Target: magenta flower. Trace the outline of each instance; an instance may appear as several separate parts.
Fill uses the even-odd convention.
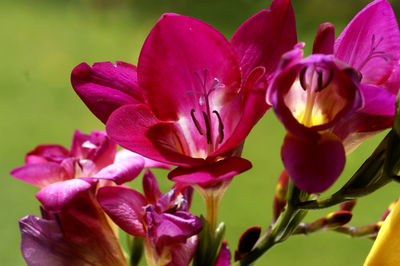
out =
[[[25,182],[29,183],[42,189],[36,196],[49,212],[54,209],[60,209],[64,205],[75,198],[75,196],[91,187],[94,181],[98,179],[113,181],[118,184],[130,181],[136,177],[142,170],[146,166],[168,167],[164,164],[161,164],[148,159],[145,160],[142,156],[129,152],[123,151],[116,153],[116,144],[110,140],[104,132],[97,131],[93,131],[91,135],[86,135],[76,130],[70,150],[58,145],[40,145],[26,155],[26,165],[17,168],[11,171],[11,175]]]
[[[66,265],[128,265],[121,249],[117,238],[105,215],[94,196],[95,186],[82,192],[73,199],[68,205],[64,205],[62,210],[55,213],[50,213],[43,209],[42,210],[43,219],[32,215],[26,216],[19,221],[21,233],[21,248],[22,254],[28,266],[51,265],[57,266]]]
[[[143,180],[143,185],[144,195],[134,190],[123,186],[105,187],[101,188],[98,193],[98,200],[105,211],[118,226],[128,233],[135,236],[145,238],[145,245],[146,257],[148,265],[165,265],[184,266],[188,265],[193,256],[197,246],[197,234],[201,231],[202,227],[201,220],[188,212],[193,190],[190,186],[183,189],[174,188],[166,194],[161,193],[154,175],[148,170],[145,174]]]
[[[230,167],[230,176],[223,170],[225,179],[251,168],[251,164],[246,160],[239,158],[243,141],[255,124],[262,116],[268,108],[264,100],[266,84],[270,79],[279,61],[280,56],[296,43],[296,35],[293,11],[288,0],[277,0],[272,3],[270,11],[265,10],[258,13],[243,24],[235,34],[230,43],[216,30],[199,20],[174,14],[164,14],[149,35],[142,49],[137,70],[131,65],[119,62],[115,66],[110,63],[98,63],[91,68],[86,64],[81,64],[73,70],[71,80],[76,91],[88,106],[103,122],[107,121],[107,131],[111,138],[123,147],[155,160],[184,167],[196,167],[208,165],[225,158],[231,157],[236,158],[225,163]],[[210,171],[203,171],[206,176],[194,181],[203,185],[210,185],[202,180],[215,180],[219,178],[212,167],[206,166]]]
[[[271,85],[267,99],[272,105],[278,117],[284,125],[288,132],[283,143],[281,154],[285,168],[296,186],[309,193],[318,193],[327,189],[337,178],[343,170],[345,162],[345,152],[341,139],[333,133],[335,125],[353,113],[362,106],[362,99],[359,91],[356,72],[349,66],[339,61],[331,55],[315,54],[305,59],[301,59],[303,53],[299,46],[292,51],[283,56],[280,68],[277,72],[275,79]]]
[[[392,125],[395,111],[395,102],[398,91],[400,87],[400,33],[396,19],[389,2],[382,0],[378,0],[369,4],[360,12],[354,18],[340,35],[333,44],[334,30],[332,25],[329,26],[326,36],[316,36],[329,47],[330,54],[334,54],[335,57],[352,66],[359,74],[361,84],[360,87],[364,102],[363,108],[359,110],[336,126],[334,132],[343,140],[347,153],[352,151],[367,138]]]

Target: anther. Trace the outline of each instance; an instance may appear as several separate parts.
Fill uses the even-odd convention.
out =
[[[200,124],[196,118],[194,114],[195,112],[195,111],[193,108],[190,113],[191,115],[192,121],[194,122],[195,126],[197,129],[200,135],[203,135],[204,134]]]
[[[303,90],[306,90],[307,88],[306,79],[305,75],[307,70],[307,67],[304,67],[300,72],[300,80],[301,88],[302,86]]]
[[[211,127],[209,119],[206,113],[203,110],[203,116],[206,128],[206,132],[207,142],[208,144],[212,144],[212,142]]]
[[[222,120],[219,113],[215,110],[214,109],[213,113],[216,114],[217,118],[218,118],[219,126],[219,136],[218,143],[221,144],[223,142],[224,138],[224,126],[222,122]]]

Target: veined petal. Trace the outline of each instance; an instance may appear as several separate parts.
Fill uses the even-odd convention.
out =
[[[144,44],[139,58],[138,69],[138,79],[144,95],[149,104],[151,109],[157,118],[164,121],[178,121],[182,116],[190,118],[191,110],[197,107],[203,109],[205,105],[222,106],[230,96],[236,94],[240,86],[240,72],[235,53],[226,39],[218,32],[210,26],[196,19],[174,14],[164,14],[151,31]],[[209,100],[203,98],[211,98],[209,103],[202,102]]]
[[[198,184],[203,187],[211,186],[217,182],[219,182],[225,179],[231,178],[251,168],[252,166],[250,162],[245,159],[237,157],[230,157],[223,160],[218,161],[204,166],[194,167],[179,167],[175,169],[168,174],[168,177],[175,182],[178,182],[192,184]]]
[[[119,185],[128,182],[136,178],[144,168],[144,161],[142,157],[139,156],[135,157],[128,157],[123,160],[119,160],[119,161],[104,168],[97,173],[92,177],[95,179],[103,179],[115,181],[114,182]]]
[[[68,156],[69,152],[66,148],[60,145],[40,145],[35,148],[35,149],[31,151],[26,155],[25,160],[26,164],[31,164],[45,162],[49,161],[52,162],[60,162]]]
[[[38,187],[42,188],[54,183],[66,180],[73,177],[68,175],[68,174],[62,166],[57,163],[51,162],[44,162],[38,163],[30,164],[13,169],[10,173],[12,176],[23,181]]]
[[[238,55],[240,64],[242,68],[244,81],[254,68],[262,65],[266,70],[267,77],[270,77],[274,72],[283,54],[293,48],[297,41],[296,27],[294,13],[291,4],[289,0],[276,0],[271,3],[270,10],[263,10],[253,16],[241,25],[230,40]]]
[[[302,190],[309,193],[319,193],[324,191],[327,189],[334,183],[341,173],[344,167],[346,160],[344,148],[339,138],[338,138],[333,134],[328,132],[321,134],[319,139],[301,139],[289,134],[286,135],[281,152],[282,160],[286,170],[296,186]]]
[[[392,74],[400,68],[400,33],[395,16],[389,2],[382,0],[378,0],[371,3],[355,16],[338,38],[335,43],[335,56],[353,67],[362,74],[362,78],[361,83],[374,85],[384,87],[393,93],[397,93],[400,79],[395,82],[391,81],[395,87],[386,87],[385,83],[390,79]]]
[[[194,159],[179,152],[185,143],[180,142],[180,138],[176,136],[176,131],[170,127],[168,123],[162,123],[156,119],[146,105],[126,105],[115,111],[110,117],[106,126],[107,132],[111,139],[123,147],[127,149],[152,159],[167,163],[187,166],[204,163],[203,159]]]
[[[128,233],[135,236],[145,237],[145,229],[143,224],[144,208],[146,204],[145,198],[138,192],[126,187],[103,187],[98,190],[97,199],[104,210],[119,227]]]
[[[62,182],[58,182],[45,187],[36,194],[37,198],[48,211],[54,212],[58,212],[70,204],[78,195],[91,188],[92,184],[84,180],[80,179],[73,179]]]
[[[144,102],[142,95],[140,93],[139,86],[137,82],[137,76],[136,67],[130,64],[122,62],[116,62],[115,65],[110,62],[102,62],[96,63],[91,67],[87,63],[82,63],[73,69],[71,76],[71,83],[76,92],[89,109],[105,124],[111,113],[119,107],[126,104],[135,104]]]

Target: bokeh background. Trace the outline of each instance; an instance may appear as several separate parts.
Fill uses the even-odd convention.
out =
[[[90,113],[74,92],[70,84],[70,73],[74,66],[82,62],[114,61],[121,60],[136,64],[141,47],[148,33],[162,13],[173,12],[195,17],[207,22],[220,31],[229,39],[237,27],[253,14],[269,7],[270,0],[114,0],[1,0],[0,5],[0,132],[1,136],[0,161],[1,178],[0,183],[0,264],[6,266],[25,265],[19,250],[20,237],[17,220],[28,214],[39,214],[39,205],[34,196],[37,189],[9,176],[10,170],[23,164],[24,154],[39,144],[48,143],[61,144],[69,147],[73,132],[76,128],[87,133],[94,129],[101,130],[105,127]],[[253,162],[253,169],[235,178],[223,199],[219,216],[219,221],[225,221],[227,228],[226,240],[233,251],[241,234],[249,226],[259,225],[266,229],[271,219],[271,204],[277,178],[281,172],[280,147],[284,133],[283,127],[277,120],[273,112],[269,111],[253,130],[246,142],[243,156]],[[260,261],[256,265],[327,265],[361,265],[373,242],[367,239],[354,239],[332,232],[324,232],[313,235],[296,236],[273,248]],[[304,41],[308,44],[305,50],[309,53],[318,24],[329,21],[335,24],[338,34],[358,11],[370,1],[357,0],[292,0],[296,15],[299,41]],[[399,196],[400,185],[392,183],[373,194],[361,199],[355,209],[351,225],[359,226],[376,222],[390,203]],[[345,170],[333,188],[325,194],[333,192],[348,179],[368,156],[383,136],[383,132],[365,143],[355,152],[349,156]],[[167,191],[171,185],[166,176],[167,172],[159,170],[157,174],[163,191]],[[203,202],[196,193],[192,210],[196,214],[204,213]],[[306,220],[311,221],[332,210],[312,212]],[[396,15],[400,17],[400,1],[392,0]],[[130,184],[137,189],[141,189],[141,177]]]

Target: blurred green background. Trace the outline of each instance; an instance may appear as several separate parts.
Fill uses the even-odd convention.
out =
[[[72,68],[82,62],[114,61],[121,60],[136,64],[142,43],[160,15],[165,12],[174,12],[198,18],[210,24],[230,38],[238,26],[254,13],[269,7],[270,0],[201,0],[108,0],[2,0],[0,4],[0,86],[2,94],[0,98],[0,109],[1,117],[0,130],[2,138],[0,163],[1,177],[0,265],[25,265],[19,250],[20,237],[17,220],[28,214],[38,214],[39,205],[34,196],[38,189],[8,176],[10,170],[23,164],[24,154],[39,144],[54,142],[69,147],[74,128],[88,133],[92,130],[105,128],[86,108],[72,90],[69,79]],[[270,110],[254,129],[246,142],[243,156],[253,162],[253,169],[235,178],[223,199],[219,219],[225,221],[227,228],[226,237],[232,252],[242,232],[250,226],[259,225],[266,229],[271,219],[271,204],[277,178],[281,172],[280,151],[284,130]],[[373,242],[366,239],[353,239],[331,232],[324,232],[315,235],[296,236],[273,248],[256,265],[361,265]],[[319,24],[328,21],[335,23],[338,34],[357,12],[369,1],[327,0],[293,0],[297,22],[299,40],[308,43],[307,52],[311,48],[314,35]],[[360,200],[350,224],[358,226],[376,222],[389,204],[399,196],[399,184],[392,183],[375,193]],[[382,138],[384,133],[366,142],[355,152],[349,156],[345,170],[333,188],[326,193],[332,192],[345,182],[367,157]],[[166,171],[156,171],[165,193],[172,184],[166,179]],[[196,193],[192,210],[196,214],[204,213],[203,203]],[[330,212],[326,210],[310,214],[306,220],[311,221]],[[400,12],[400,1],[391,1],[399,18]],[[141,177],[131,183],[133,187],[141,188]]]

